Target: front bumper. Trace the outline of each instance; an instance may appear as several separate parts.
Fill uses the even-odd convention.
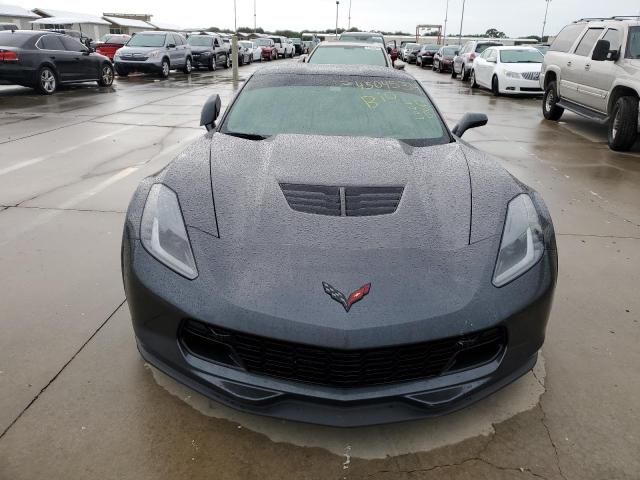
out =
[[[192,65],[195,67],[208,67],[212,61],[213,55],[210,54],[194,53],[192,55]]]
[[[507,77],[503,74],[499,80],[499,89],[500,93],[505,94],[539,95],[544,93],[540,86],[539,80],[528,80],[523,78],[522,79]]]
[[[290,420],[344,427],[389,423],[445,414],[462,408],[489,395],[512,382],[533,368],[543,342],[555,284],[556,253],[548,250],[539,264],[526,274],[536,279],[530,299],[524,308],[519,307],[513,311],[496,305],[494,318],[483,322],[482,328],[501,327],[507,331],[507,345],[500,355],[489,362],[470,369],[441,376],[399,383],[343,388],[302,382],[251,373],[243,369],[205,360],[191,354],[179,341],[179,330],[184,320],[193,316],[187,313],[196,299],[183,297],[174,288],[172,280],[176,275],[153,259],[137,240],[130,240],[126,231],[123,243],[123,275],[138,348],[144,359],[178,381],[209,397],[242,411]],[[213,292],[208,301],[215,304],[219,315],[234,317],[238,326],[246,324],[234,308]],[[211,319],[197,318],[207,324]]]
[[[114,67],[117,73],[119,72],[124,73],[138,72],[145,73],[158,73],[162,72],[162,59],[149,59],[145,61],[129,61],[118,59],[114,63]]]

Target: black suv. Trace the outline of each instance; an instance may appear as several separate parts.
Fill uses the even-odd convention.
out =
[[[194,34],[189,36],[188,43],[191,47],[192,57],[192,62],[195,68],[206,67],[211,71],[215,70],[218,65],[228,69],[231,65],[231,60],[228,49],[220,37],[216,35],[204,34]]]

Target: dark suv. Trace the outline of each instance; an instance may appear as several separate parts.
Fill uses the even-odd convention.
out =
[[[503,46],[503,43],[492,41],[467,41],[454,58],[451,77],[456,79],[457,75],[461,75],[463,81],[467,80],[469,76],[473,62],[476,56],[481,54],[487,48],[493,46]]]
[[[228,51],[221,38],[216,35],[204,34],[193,34],[188,39],[188,43],[191,48],[193,66],[197,68],[204,67],[211,71],[215,70],[218,65],[228,69],[231,65],[231,59]]]

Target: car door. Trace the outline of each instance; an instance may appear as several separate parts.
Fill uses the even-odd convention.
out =
[[[76,79],[97,79],[99,75],[99,67],[97,64],[97,57],[89,55],[89,49],[74,38],[62,35],[60,38],[64,46],[65,50],[71,54],[74,62],[74,68]]]
[[[567,83],[570,97],[568,98],[582,105],[589,105],[589,94],[585,94],[585,82],[587,75],[586,67],[587,61],[591,61],[590,59],[591,53],[596,42],[604,32],[604,27],[591,27],[585,32],[575,48],[568,61],[568,68],[564,78]]]
[[[183,36],[179,34],[173,34],[176,40],[177,60],[179,62],[179,66],[182,67],[186,64],[186,60],[188,53],[189,48]]]
[[[176,66],[180,64],[179,53],[177,47],[177,40],[171,32],[166,34],[165,44],[167,48],[168,53],[172,69],[177,67]]]
[[[585,105],[602,113],[607,113],[608,94],[612,87],[616,74],[616,62],[612,61],[595,61],[591,59],[592,52],[585,62],[583,80],[579,90],[580,95],[583,100]],[[602,39],[610,42],[610,50],[616,51],[620,54],[622,47],[622,31],[616,28],[608,28]]]
[[[464,59],[467,52],[469,52],[471,42],[467,42],[460,51],[458,55],[454,58],[454,71],[457,73],[462,73],[461,69],[464,62]]]
[[[80,68],[75,59],[76,55],[72,52],[67,51],[61,39],[64,35],[54,34],[42,36],[37,42],[37,46],[44,55],[44,59],[52,63],[55,67],[61,82],[66,82],[76,80],[80,77]]]
[[[223,50],[221,41],[218,37],[214,37],[214,41],[213,41],[215,56],[215,61],[217,65],[223,65],[226,61],[226,54]]]
[[[476,67],[478,70],[476,73],[476,81],[483,86],[488,87],[490,86],[491,79],[497,58],[497,54],[496,50],[492,48],[487,48],[476,60]]]

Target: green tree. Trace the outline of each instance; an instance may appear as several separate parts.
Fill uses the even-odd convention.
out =
[[[507,36],[505,33],[494,28],[491,28],[486,31],[484,35],[487,37],[492,38],[506,38]]]

